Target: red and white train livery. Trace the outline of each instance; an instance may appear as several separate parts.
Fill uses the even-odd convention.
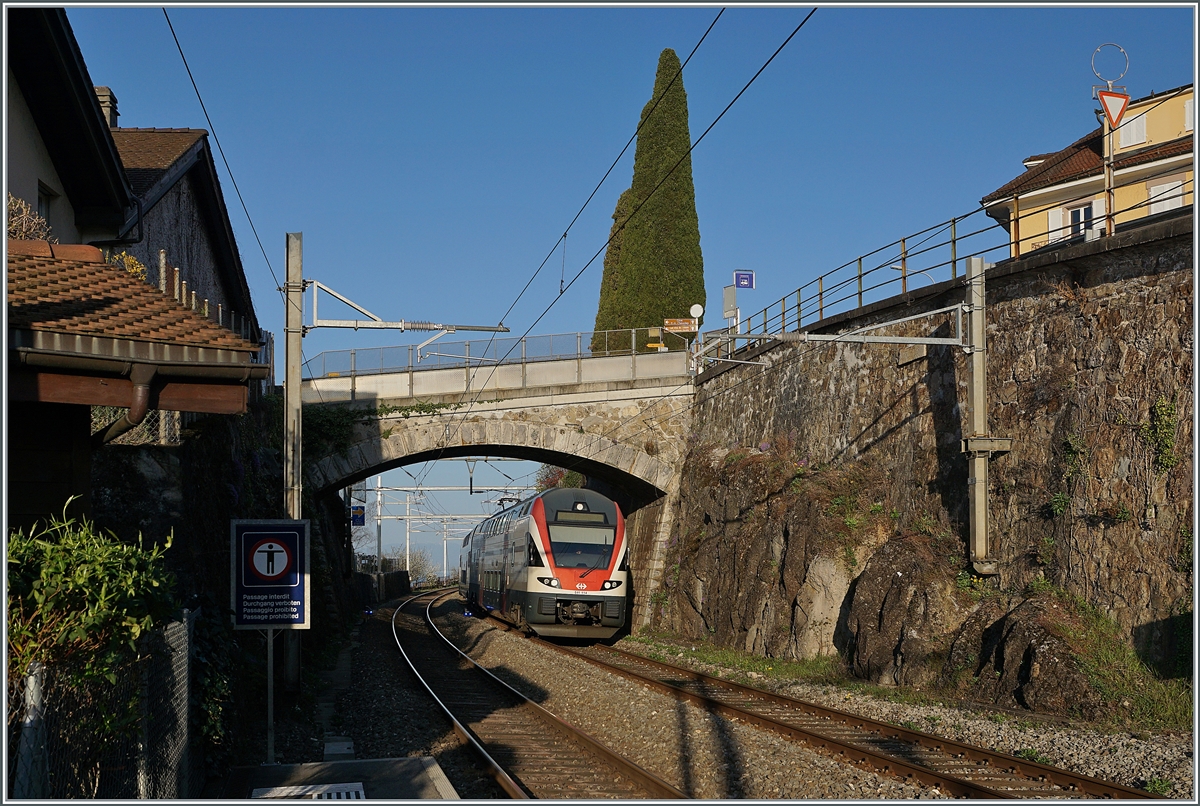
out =
[[[608,638],[625,625],[629,577],[623,513],[615,502],[591,489],[553,488],[526,499],[480,523],[464,540],[460,558],[459,591],[466,599],[468,610],[491,610],[542,636]]]

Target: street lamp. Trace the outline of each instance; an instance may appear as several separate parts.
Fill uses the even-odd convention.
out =
[[[933,285],[936,282],[932,276],[928,273],[928,270],[923,270],[909,271],[904,267],[900,265],[893,265],[888,268],[895,270],[901,271],[905,277],[910,277],[916,274],[920,274],[926,276]]]

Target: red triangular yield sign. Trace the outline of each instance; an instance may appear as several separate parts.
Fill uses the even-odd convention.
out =
[[[1102,105],[1111,127],[1114,129],[1118,127],[1130,100],[1130,95],[1108,91],[1098,91],[1097,96]]]

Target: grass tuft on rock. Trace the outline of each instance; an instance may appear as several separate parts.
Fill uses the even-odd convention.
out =
[[[1093,686],[1111,706],[1109,719],[1115,727],[1133,726],[1157,729],[1191,729],[1193,722],[1193,683],[1188,679],[1161,679],[1137,654],[1135,650],[1121,635],[1119,626],[1103,612],[1070,592],[1055,588],[1049,591],[1063,606],[1064,617],[1045,626],[1069,642],[1076,653],[1078,662]]]

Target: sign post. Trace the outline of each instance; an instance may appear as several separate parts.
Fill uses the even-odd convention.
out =
[[[267,629],[267,764],[274,764],[274,656],[273,643],[275,630],[310,629],[310,577],[309,524],[308,520],[232,520],[231,525],[231,605],[234,629]]]
[[[698,320],[695,318],[666,318],[664,320],[663,331],[674,333],[693,333],[698,332]]]
[[[1114,180],[1113,169],[1114,153],[1113,134],[1119,126],[1130,99],[1128,94],[1117,92],[1114,84],[1122,78],[1128,70],[1129,64],[1128,54],[1116,43],[1105,43],[1098,47],[1091,58],[1093,72],[1100,80],[1105,82],[1107,90],[1100,90],[1098,86],[1093,87],[1094,95],[1102,104],[1104,115],[1104,130],[1103,137],[1105,145],[1104,170],[1105,188],[1105,236],[1112,236],[1115,224],[1114,211]],[[1107,79],[1096,69],[1096,57],[1104,47],[1115,47],[1125,59],[1124,71],[1114,79]]]

